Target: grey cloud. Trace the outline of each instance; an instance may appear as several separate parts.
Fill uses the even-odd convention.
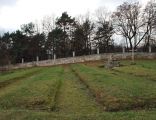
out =
[[[104,6],[109,8],[110,9],[114,10],[116,8],[118,8],[116,7],[122,4],[122,3],[128,1],[126,2],[131,2],[140,1],[142,0],[99,0],[99,4],[98,2],[99,6]]]
[[[15,5],[18,0],[0,0],[0,7],[5,6],[10,6]]]
[[[124,2],[129,2],[142,1],[140,0],[99,0],[101,4],[102,3],[106,3],[105,4],[112,2],[110,3],[116,4],[120,4]]]
[[[98,5],[100,6],[104,6],[109,9],[112,10],[114,10],[117,6],[121,4],[125,1],[127,0],[99,0]]]
[[[112,7],[114,5],[118,5],[124,2],[124,1],[128,1],[126,0],[100,0],[100,4],[107,5],[108,4],[112,4]]]

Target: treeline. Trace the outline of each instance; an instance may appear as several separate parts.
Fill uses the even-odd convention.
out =
[[[113,28],[111,24],[107,21],[103,22],[98,28],[95,33],[95,24],[88,18],[85,19],[82,24],[81,24],[73,18],[66,13],[68,12],[64,12],[61,17],[57,18],[57,19],[55,23],[56,27],[52,29],[47,32],[47,30],[42,33],[38,32],[35,27],[36,27],[34,23],[29,23],[21,26],[21,30],[18,30],[12,33],[5,33],[0,39],[1,43],[0,45],[1,59],[1,63],[5,64],[6,62],[7,64],[9,59],[13,63],[18,63],[22,61],[22,58],[27,62],[36,60],[37,55],[38,56],[40,60],[49,59],[53,59],[54,55],[55,54],[57,58],[69,57],[72,56],[74,50],[76,56],[93,54],[91,53],[96,52],[96,48],[100,48],[100,52],[112,52],[112,49],[114,46],[112,38],[111,38],[113,34]],[[46,24],[47,23],[44,23],[44,28]]]
[[[123,46],[128,50],[137,49],[141,49],[146,51],[149,47],[153,46],[154,49],[156,45],[155,41],[156,19],[156,2],[153,0],[149,2],[143,10],[141,6],[138,2],[132,3],[124,2],[122,5],[118,6],[117,10],[112,13],[109,12],[105,9],[101,8],[97,10],[95,16],[91,18],[89,15],[83,17],[79,17],[75,18],[70,16],[67,12],[62,13],[61,17],[51,20],[48,16],[42,21],[42,25],[38,25],[32,22],[27,24],[21,25],[21,29],[11,33],[7,32],[2,36],[0,38],[0,65],[3,65],[11,63],[20,63],[24,58],[24,62],[35,61],[37,56],[38,56],[40,60],[53,59],[54,55],[58,58],[67,57],[71,57],[74,51],[76,56],[87,55],[96,53],[99,48],[100,53],[117,52],[122,51]],[[119,35],[123,38],[122,42],[122,46],[116,45],[113,38],[114,35]],[[41,31],[39,26],[42,26]]]

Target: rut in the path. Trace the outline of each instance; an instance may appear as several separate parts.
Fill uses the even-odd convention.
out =
[[[87,93],[86,88],[83,84],[81,84],[78,77],[76,76],[75,75],[70,68],[70,67],[66,66],[68,67],[64,67],[64,73],[61,87],[60,88],[58,97],[57,95],[56,104],[56,111],[60,112],[61,113],[80,113],[78,114],[84,113],[89,114],[93,114],[101,112],[101,108],[100,108],[92,97]]]
[[[30,77],[39,72],[41,70],[37,70],[32,72],[31,72],[19,77],[15,77],[15,78],[4,81],[0,82],[0,89],[4,88],[12,84],[14,84],[22,80]]]

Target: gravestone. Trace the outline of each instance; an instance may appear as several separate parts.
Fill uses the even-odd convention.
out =
[[[115,67],[120,67],[120,62],[116,59],[113,58],[113,55],[110,55],[106,64],[105,65],[106,70],[107,69],[111,69]]]

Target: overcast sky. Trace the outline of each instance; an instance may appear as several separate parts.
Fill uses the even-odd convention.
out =
[[[92,13],[98,8],[101,7],[105,6],[106,7],[110,10],[113,11],[118,5],[122,4],[125,0],[0,0],[0,30],[6,30],[4,31],[10,30],[8,31],[12,30],[19,29],[20,25],[26,23],[37,20],[40,21],[44,16],[49,15],[55,14],[55,16],[60,16],[62,12],[66,11],[73,17],[80,14],[84,14],[89,11]],[[149,0],[138,0],[143,4],[144,4]],[[132,1],[134,1],[135,0],[130,0]]]

